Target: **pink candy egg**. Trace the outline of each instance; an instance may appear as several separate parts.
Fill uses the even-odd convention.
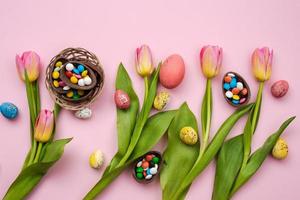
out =
[[[169,56],[163,63],[160,69],[159,75],[160,83],[166,88],[171,89],[177,87],[182,81],[184,77],[185,71],[185,65],[183,59],[180,55],[176,54],[172,54],[174,55]]]
[[[122,90],[116,90],[114,97],[115,103],[117,107],[117,108],[122,109],[128,109],[130,106],[130,99],[127,93]]]
[[[284,80],[280,80],[276,82],[272,85],[271,90],[271,92],[273,96],[278,98],[283,96],[288,92],[289,86],[288,82]]]

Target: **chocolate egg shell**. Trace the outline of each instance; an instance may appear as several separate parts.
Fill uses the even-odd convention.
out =
[[[140,157],[134,162],[133,171],[133,176],[136,181],[143,184],[147,184],[153,181],[155,177],[159,174],[161,168],[160,167],[160,166],[162,162],[162,157],[160,152],[156,151],[149,151],[149,152]],[[136,168],[136,167],[138,163],[143,161],[144,158],[145,160],[147,155],[155,155],[155,157],[159,158],[159,162],[157,164],[157,170],[155,175],[151,176],[152,177],[148,179],[144,178],[146,179],[140,179],[137,177]],[[151,167],[151,164],[150,165]]]
[[[182,81],[184,77],[185,71],[185,65],[183,59],[180,55],[174,54],[170,56],[162,63],[159,74],[160,83],[166,88],[171,89],[177,87]]]
[[[115,103],[117,107],[118,108],[124,110],[124,109],[128,109],[130,106],[130,98],[127,93],[122,90],[118,89],[120,90],[116,90],[114,97]]]
[[[247,83],[243,77],[239,74],[235,72],[226,72],[222,80],[222,92],[225,99],[229,104],[235,107],[238,107],[247,104],[250,99],[251,93],[250,94],[250,89]]]

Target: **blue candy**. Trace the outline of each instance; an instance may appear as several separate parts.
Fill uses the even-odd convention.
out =
[[[239,100],[232,100],[232,103],[237,105],[238,103],[239,105]]]
[[[236,78],[232,78],[231,83],[230,81],[230,86],[231,88],[235,88],[237,86],[237,82]]]
[[[75,74],[80,74],[79,70],[75,68],[72,70]]]
[[[77,68],[80,73],[84,71],[85,69],[86,68],[82,65],[78,65]]]
[[[229,90],[230,88],[230,84],[226,83],[224,83],[223,87],[225,90]]]
[[[13,119],[17,117],[18,113],[18,109],[14,104],[7,102],[3,103],[0,107],[0,110],[3,116],[8,119]]]
[[[148,168],[146,172],[148,174],[146,175],[151,175],[150,168]]]

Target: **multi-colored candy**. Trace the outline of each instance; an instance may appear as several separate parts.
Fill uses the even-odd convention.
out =
[[[154,176],[158,174],[161,161],[161,156],[159,152],[151,151],[146,154],[138,159],[137,160],[137,161],[134,168],[134,176],[137,181],[146,183],[151,181],[154,177]]]
[[[240,75],[234,72],[230,72],[226,73],[223,79],[223,90],[224,96],[229,103],[234,106],[239,106],[243,104],[247,103],[250,97],[250,90],[247,83],[245,81]]]
[[[67,63],[65,67],[66,69],[65,75],[69,78],[71,83],[76,84],[77,84],[82,87],[87,85],[87,86],[92,84],[92,79],[89,77],[88,72],[88,71],[84,65],[80,64],[79,63],[76,67],[73,63]]]

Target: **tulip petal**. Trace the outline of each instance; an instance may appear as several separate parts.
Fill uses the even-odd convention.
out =
[[[18,55],[16,55],[16,59],[15,57],[17,69],[19,76],[21,80],[25,81],[25,67],[23,62],[20,56]]]

